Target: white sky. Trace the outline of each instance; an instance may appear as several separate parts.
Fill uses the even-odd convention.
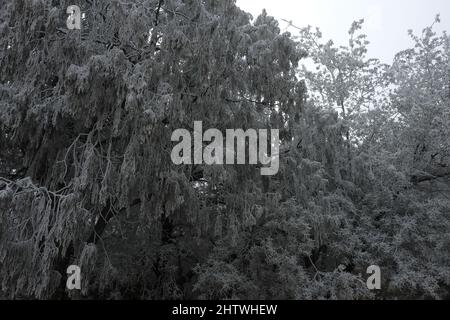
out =
[[[411,46],[411,41],[407,33],[408,29],[412,29],[417,33],[433,23],[436,14],[441,13],[441,23],[436,27],[437,31],[447,30],[450,34],[450,0],[275,0],[237,0],[237,5],[242,9],[250,13],[256,18],[264,8],[273,16],[278,19],[283,31],[285,24],[281,23],[280,19],[292,20],[293,24],[299,27],[310,25],[320,28],[326,40],[333,39],[338,45],[347,45],[348,31],[353,21],[364,18],[366,22],[363,31],[368,35],[368,39],[371,43],[369,53],[371,57],[380,58],[383,62],[391,63],[396,53]],[[293,28],[290,32],[295,33]]]

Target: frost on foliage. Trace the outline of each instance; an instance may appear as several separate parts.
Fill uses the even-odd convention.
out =
[[[449,204],[446,193],[449,183],[449,38],[427,27],[421,35],[410,34],[416,46],[397,55],[392,67],[367,57],[368,40],[362,32],[362,20],[351,25],[348,47],[338,47],[331,41],[323,41],[320,30],[302,29],[298,37],[282,32],[277,21],[265,11],[252,22],[249,15],[238,8],[233,0],[177,1],[142,0],[134,1],[81,1],[88,14],[82,32],[64,32],[56,22],[65,17],[65,7],[52,1],[7,0],[0,15],[0,66],[0,295],[10,298],[64,298],[69,296],[63,289],[67,265],[80,264],[83,273],[82,298],[127,299],[333,299],[440,298],[448,297],[449,273]],[[279,128],[282,147],[279,175],[269,178],[261,177],[256,166],[175,166],[170,162],[171,134],[176,128],[192,129],[192,121],[201,119],[209,128]],[[369,293],[362,275],[372,263],[383,267],[382,291]],[[317,70],[298,69],[306,53],[314,60]]]

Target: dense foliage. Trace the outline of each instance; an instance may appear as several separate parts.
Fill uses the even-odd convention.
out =
[[[192,0],[80,1],[84,15],[82,31],[65,29],[66,9],[70,1],[34,0],[1,1],[0,28],[0,298],[173,299],[339,299],[450,298],[450,39],[447,34],[437,35],[430,26],[417,36],[411,33],[416,47],[399,53],[390,67],[367,57],[367,40],[361,33],[363,21],[353,23],[347,48],[322,41],[320,30],[289,28],[299,34],[282,33],[276,20],[265,12],[255,19],[238,8],[233,0]],[[181,128],[191,130],[198,119],[208,128],[279,128],[281,137],[280,172],[274,177],[261,176],[258,166],[244,165],[207,166],[197,165],[175,166],[170,160],[172,131]],[[66,268],[73,264],[81,266],[83,277],[81,295],[65,290]],[[382,270],[382,291],[368,291],[366,268],[378,264]],[[299,66],[309,56],[317,67],[313,73]]]

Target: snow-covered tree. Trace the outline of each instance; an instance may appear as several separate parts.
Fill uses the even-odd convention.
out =
[[[66,268],[72,264],[79,264],[83,271],[83,295],[106,297],[176,298],[190,294],[184,286],[192,281],[194,264],[205,258],[215,232],[235,233],[243,220],[252,219],[254,206],[264,198],[261,178],[256,167],[224,167],[176,166],[170,162],[171,134],[177,128],[190,128],[196,119],[214,128],[264,128],[271,126],[286,128],[284,142],[291,143],[292,127],[302,105],[304,87],[296,80],[295,69],[302,55],[288,34],[281,34],[276,21],[264,13],[254,22],[231,1],[86,1],[81,7],[85,15],[82,30],[66,30],[65,24],[67,1],[8,1],[1,25],[1,136],[20,152],[20,162],[3,164],[10,175],[0,179],[1,223],[0,255],[2,288],[10,297],[63,297]]]
[[[362,20],[352,24],[348,47],[336,47],[332,42],[322,43],[320,31],[305,28],[297,37],[281,32],[277,21],[265,11],[255,19],[238,8],[233,0],[193,0],[79,1],[82,14],[81,30],[68,30],[66,25],[68,1],[36,0],[3,0],[0,17],[0,297],[14,298],[169,299],[360,299],[389,298],[446,298],[449,294],[450,203],[448,199],[449,175],[450,42],[447,33],[438,37],[430,26],[419,36],[412,35],[417,47],[399,53],[391,67],[367,57],[367,38],[361,34]],[[280,129],[280,173],[271,177],[261,176],[259,165],[175,165],[171,160],[173,131],[182,128],[192,132],[195,121],[203,121],[204,128],[231,129]],[[66,270],[71,264],[82,267],[82,292],[66,291]],[[382,291],[370,292],[365,283],[367,267],[375,264],[382,267]],[[318,68],[311,72],[298,65],[308,54]]]

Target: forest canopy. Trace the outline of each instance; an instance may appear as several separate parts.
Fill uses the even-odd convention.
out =
[[[369,299],[450,299],[450,38],[447,33],[437,34],[432,24],[419,34],[409,33],[415,46],[398,53],[390,66],[370,57],[362,19],[350,27],[348,44],[342,47],[324,39],[319,29],[291,26],[283,33],[277,20],[264,11],[255,19],[237,7],[234,0],[195,0],[77,1],[84,15],[81,31],[66,29],[68,0],[2,0],[0,12],[0,298],[15,299]],[[280,171],[274,176],[261,176],[258,165],[176,165],[171,162],[172,132],[181,128],[192,131],[194,122],[202,120],[206,128],[229,129],[280,129]],[[66,271],[69,265],[82,267],[82,292],[66,290]],[[378,264],[382,271],[381,290],[371,291],[366,287],[367,267]],[[310,58],[316,67],[313,71],[302,66]]]

